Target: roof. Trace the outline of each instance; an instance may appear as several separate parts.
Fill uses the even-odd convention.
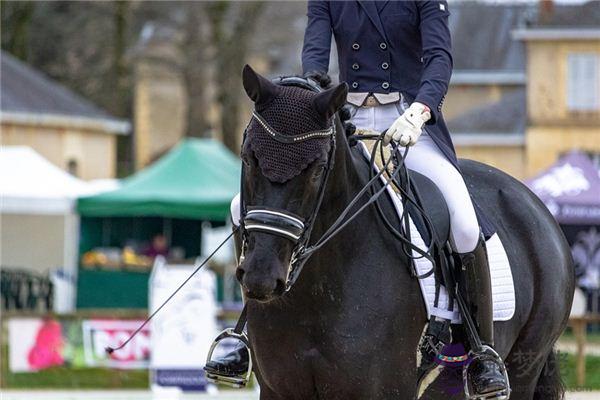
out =
[[[7,120],[18,123],[67,124],[86,125],[90,127],[116,133],[127,133],[130,127],[128,122],[114,118],[92,103],[22,62],[3,50],[0,54],[0,107],[3,122]]]
[[[1,146],[0,151],[0,196],[2,200],[0,204],[0,212],[5,213],[32,214],[63,214],[72,212],[74,201],[78,196],[91,193],[92,189],[89,184],[67,173],[47,160],[29,147],[23,146]]]
[[[526,56],[522,41],[514,39],[537,39],[570,38],[579,40],[598,39],[600,24],[600,1],[590,1],[580,4],[555,4],[551,1],[537,2],[518,2],[501,4],[497,3],[469,1],[458,1],[450,3],[450,14],[449,23],[452,36],[452,50],[454,62],[454,73],[462,73],[467,76],[472,72],[481,76],[481,72],[489,72],[500,78],[506,78],[496,73],[524,72]],[[472,84],[468,77],[461,82],[460,76],[457,81],[451,83]],[[520,79],[516,76],[510,80]]]
[[[452,73],[450,84],[453,85],[488,85],[492,84],[507,85],[524,85],[526,82],[526,75],[524,71],[504,71],[488,70],[484,71],[474,70],[467,71],[463,70],[459,70]]]
[[[229,217],[230,202],[239,191],[240,162],[224,145],[214,140],[204,139],[186,139],[152,165],[124,180],[122,186],[117,190],[79,199],[77,208],[82,216],[156,216],[176,218],[188,218],[218,221],[226,221]]]
[[[495,4],[467,1],[469,2],[454,2],[449,5],[450,12],[449,23],[452,39],[452,49],[454,64],[454,71],[466,70],[489,71],[525,71],[525,52],[523,44],[511,38],[511,32],[520,26],[524,25],[532,6],[527,4]]]
[[[559,39],[578,40],[596,40],[600,39],[600,1],[589,1],[583,4],[569,5],[557,5],[549,1],[543,3],[538,8],[537,18],[514,32],[513,38],[523,40],[555,40]]]
[[[515,30],[513,33],[513,37],[518,40],[600,40],[600,29],[586,28],[575,28],[571,29],[557,28],[548,28],[544,29],[525,29]]]
[[[543,4],[549,8],[546,12],[538,14],[538,18],[529,25],[532,29],[540,28],[558,28],[567,29],[598,28],[600,24],[600,2],[596,0],[592,0],[581,4],[555,4],[548,1]]]
[[[519,88],[503,96],[499,101],[472,109],[465,113],[451,119],[446,122],[451,133],[468,134],[486,134],[493,133],[516,134],[524,135],[526,125],[526,95],[525,88]]]

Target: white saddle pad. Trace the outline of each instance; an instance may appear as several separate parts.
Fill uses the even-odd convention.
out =
[[[513,279],[507,255],[499,236],[495,234],[486,242],[489,261],[492,286],[492,290],[494,317],[494,321],[504,321],[509,320],[513,317],[515,310],[515,293]],[[432,275],[419,281],[420,285],[429,318],[432,314],[456,322],[461,322],[460,314],[456,305],[448,311],[449,296],[444,287],[440,287],[440,294],[437,308],[434,306],[435,294],[435,277]],[[411,219],[410,224],[410,232],[412,243],[424,251],[428,248]],[[418,274],[423,274],[431,270],[432,266],[431,262],[424,258],[418,258],[414,262]],[[398,194],[388,185],[387,190],[399,215],[402,213],[402,204]],[[369,159],[370,155],[364,144],[359,142],[367,159]],[[413,252],[413,257],[419,257],[419,253]],[[381,177],[382,181],[385,182],[385,178]]]

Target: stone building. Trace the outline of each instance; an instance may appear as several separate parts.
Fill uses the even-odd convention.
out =
[[[1,52],[0,87],[0,144],[29,146],[57,166],[83,179],[95,179],[114,178],[116,174],[116,145],[117,135],[128,135],[130,130],[130,124],[126,121],[114,118],[90,102],[5,52]]]
[[[488,163],[520,179],[528,178],[552,163],[566,150],[577,148],[600,154],[599,125],[597,99],[590,93],[598,93],[599,65],[598,61],[600,1],[571,5],[555,5],[551,1],[507,3],[457,1],[450,4],[450,24],[453,46],[454,70],[444,108],[444,113],[459,156]],[[135,140],[136,168],[140,168],[172,145],[184,135],[187,108],[184,82],[177,65],[179,59],[176,32],[149,23],[143,30],[135,58],[136,83],[135,96]],[[282,7],[276,3],[269,3],[262,18],[272,27],[266,34],[259,30],[250,62],[260,72],[270,77],[300,73],[300,56],[306,19],[304,2],[294,2]],[[213,137],[219,138],[217,111],[214,104],[208,104],[204,112],[214,130]],[[335,46],[332,46],[330,74],[335,80],[337,76]],[[597,111],[572,109],[583,102]],[[243,122],[250,114],[249,103],[245,103]],[[575,56],[575,62],[571,53],[586,53],[584,57]],[[576,96],[578,104],[570,104]],[[587,93],[583,98],[574,94]],[[274,31],[282,34],[270,35]]]
[[[515,32],[515,38],[526,42],[527,52],[527,111],[528,125],[526,130],[527,152],[527,174],[532,175],[551,165],[560,155],[574,148],[593,153],[600,153],[600,14],[598,14],[598,26],[594,29],[588,29],[577,26],[566,28],[558,27],[522,30]]]
[[[595,1],[574,5],[557,5],[547,1],[538,4],[496,5],[469,3],[457,3],[452,10],[451,26],[455,67],[444,110],[459,156],[486,162],[522,179],[534,175],[550,165],[562,154],[573,148],[600,155],[600,14],[600,2]]]
[[[131,53],[131,57],[134,67],[134,115],[133,119],[135,128],[134,149],[135,169],[139,170],[164,153],[177,143],[185,135],[187,106],[187,94],[181,66],[182,58],[178,44],[178,34],[174,29],[153,23],[148,23],[143,27],[139,41]]]
[[[526,56],[524,46],[511,38],[511,32],[518,27],[525,25],[533,6],[524,4],[492,5],[488,3],[463,2],[451,4],[450,28],[452,33],[454,68],[447,97],[444,103],[444,114],[453,138],[459,157],[474,159],[493,165],[519,178],[523,178],[526,167],[525,150],[525,96],[526,86],[525,63]]]

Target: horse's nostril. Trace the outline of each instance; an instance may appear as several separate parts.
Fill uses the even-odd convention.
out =
[[[239,283],[242,284],[243,282],[243,277],[245,273],[245,272],[242,268],[238,267],[236,270],[236,277]]]
[[[282,295],[285,291],[286,286],[285,281],[281,279],[277,279],[276,284],[275,291],[274,289],[274,294],[278,296]]]

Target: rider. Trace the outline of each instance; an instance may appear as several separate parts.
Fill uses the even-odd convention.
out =
[[[451,222],[451,236],[454,248],[462,263],[465,278],[464,287],[465,297],[483,344],[493,347],[493,329],[491,287],[485,244],[480,228],[477,214],[458,166],[456,154],[441,112],[452,71],[451,40],[448,24],[448,5],[446,1],[346,1],[342,2],[308,1],[308,22],[305,33],[302,59],[303,73],[321,82],[328,72],[332,34],[336,40],[340,80],[348,83],[350,90],[347,101],[352,109],[352,121],[357,127],[379,131],[387,130],[386,141],[394,140],[403,146],[412,146],[406,160],[406,166],[430,178],[440,189],[448,205]],[[475,395],[498,393],[508,387],[501,368],[501,359],[492,357],[483,357],[470,370],[470,381]],[[241,370],[248,357],[246,351],[241,349],[207,365],[211,370],[230,371]]]

